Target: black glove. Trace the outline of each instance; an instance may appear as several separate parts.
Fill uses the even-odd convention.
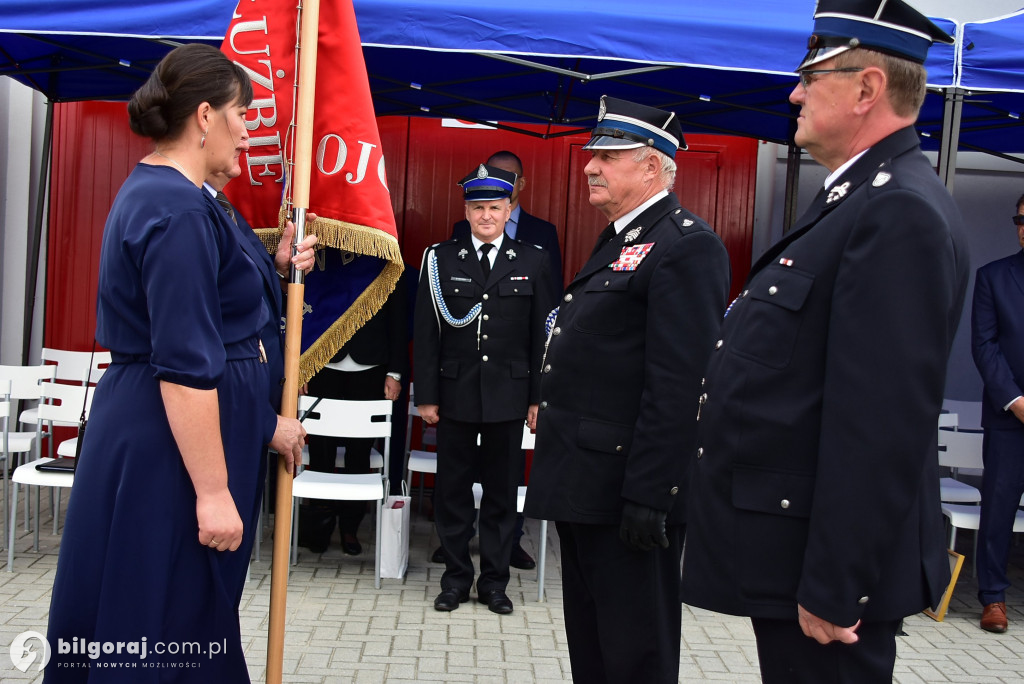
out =
[[[620,527],[620,538],[627,547],[640,551],[649,551],[657,545],[668,549],[669,541],[666,535],[665,524],[667,512],[663,511],[625,500],[624,502]]]

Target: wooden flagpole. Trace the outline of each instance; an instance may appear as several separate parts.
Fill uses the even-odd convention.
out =
[[[295,230],[292,254],[304,238],[306,214],[309,207],[310,176],[312,159],[313,120],[318,36],[319,0],[303,0],[301,4],[301,23],[299,41],[299,71],[292,184]],[[278,458],[273,556],[272,564],[266,683],[280,684],[282,680],[285,622],[292,510],[292,477],[287,473],[284,457]],[[287,292],[286,325],[284,353],[285,386],[283,391],[281,415],[297,418],[299,366],[304,290],[303,274],[292,265]]]

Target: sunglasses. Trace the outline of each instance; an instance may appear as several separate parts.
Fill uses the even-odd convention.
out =
[[[1017,215],[1012,217],[1012,219],[1013,223],[1019,226],[1024,224],[1024,215]]]
[[[806,89],[811,83],[815,82],[816,78],[812,78],[812,76],[834,73],[854,73],[863,71],[866,67],[843,67],[845,68],[823,69],[809,69],[801,70],[797,72],[799,76],[801,85]]]

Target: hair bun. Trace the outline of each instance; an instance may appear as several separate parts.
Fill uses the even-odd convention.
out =
[[[154,76],[135,92],[128,104],[129,122],[131,130],[137,134],[156,140],[160,139],[168,133],[170,126],[164,112],[164,106],[169,100],[169,94],[160,79]]]

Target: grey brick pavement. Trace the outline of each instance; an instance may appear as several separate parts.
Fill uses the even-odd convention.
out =
[[[514,614],[499,617],[472,601],[451,613],[438,613],[431,608],[443,567],[427,562],[438,541],[426,516],[416,513],[414,501],[409,573],[404,580],[383,580],[380,591],[373,588],[372,530],[372,515],[363,523],[364,555],[355,558],[343,556],[337,544],[320,556],[300,549],[299,562],[290,574],[284,667],[285,681],[304,683],[404,684],[408,682],[547,683],[571,681],[562,616],[557,541],[554,526],[549,526],[547,601],[537,603],[536,572],[513,570],[509,593],[516,606]],[[900,684],[947,682],[989,684],[1024,683],[1024,544],[1014,548],[1013,571],[1015,585],[1008,597],[1011,628],[1006,635],[991,635],[977,628],[980,611],[974,599],[976,586],[969,567],[964,570],[945,621],[940,624],[921,614],[905,621],[906,636],[900,638],[895,680]],[[38,674],[23,674],[11,666],[7,651],[14,636],[28,629],[44,633],[59,537],[51,534],[44,496],[43,533],[39,553],[32,551],[32,535],[19,529],[13,574],[0,567],[0,682],[42,681]],[[759,682],[755,643],[747,620],[684,607],[680,682]],[[269,568],[270,541],[267,533],[260,561],[254,562],[240,611],[243,639],[254,683],[264,678],[270,581]],[[536,556],[540,524],[528,520],[524,546]],[[961,551],[970,554],[971,533],[961,533]]]

